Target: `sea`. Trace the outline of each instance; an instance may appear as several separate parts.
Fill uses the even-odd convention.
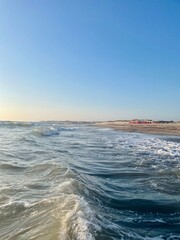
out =
[[[14,122],[0,121],[0,240],[7,240],[140,240],[180,240],[180,137],[170,136],[150,135],[117,131],[112,129],[93,126],[89,123],[67,122]]]

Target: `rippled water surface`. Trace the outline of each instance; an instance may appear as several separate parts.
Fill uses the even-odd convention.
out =
[[[142,239],[152,240],[163,239],[180,239],[180,137],[157,136],[133,133],[129,133],[93,127],[85,124],[59,123],[38,123],[0,122],[0,240],[7,240],[57,240],[77,240]]]

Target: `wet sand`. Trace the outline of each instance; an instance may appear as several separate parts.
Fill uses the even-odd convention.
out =
[[[150,124],[129,124],[129,121],[107,121],[105,122],[99,122],[95,123],[96,126],[107,127],[112,128],[118,130],[130,132],[135,132],[153,134],[172,135],[176,136],[180,136],[180,122],[170,123],[166,123],[156,124],[158,123]]]

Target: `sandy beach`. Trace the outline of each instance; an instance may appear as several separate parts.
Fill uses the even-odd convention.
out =
[[[169,123],[165,123],[159,124],[161,123],[147,124],[129,124],[129,121],[107,121],[103,122],[98,122],[95,124],[96,126],[107,127],[123,131],[132,132],[146,133],[150,134],[154,134],[171,135],[180,136],[180,122]]]

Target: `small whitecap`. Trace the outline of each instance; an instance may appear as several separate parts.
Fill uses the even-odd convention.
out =
[[[49,136],[58,135],[59,133],[59,132],[56,128],[52,127],[48,127],[50,128],[42,128],[34,130],[33,133],[34,133],[40,136]]]

